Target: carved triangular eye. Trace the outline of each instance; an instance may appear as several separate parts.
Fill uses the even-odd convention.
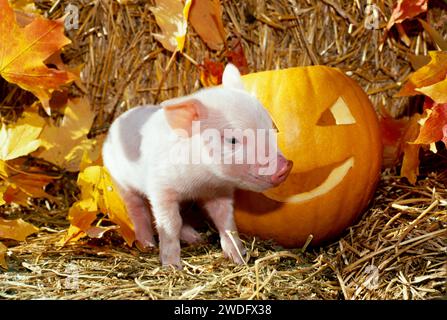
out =
[[[317,122],[317,126],[325,126],[340,125],[355,124],[356,122],[346,103],[341,96],[336,101],[330,108],[325,110],[322,114]]]

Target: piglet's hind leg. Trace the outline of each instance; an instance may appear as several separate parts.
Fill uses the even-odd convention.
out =
[[[203,240],[201,236],[191,225],[187,224],[183,224],[181,229],[180,238],[183,241],[190,245],[195,245],[203,242]]]
[[[141,195],[136,192],[122,188],[120,188],[120,193],[126,206],[127,211],[130,218],[134,226],[135,233],[136,239],[136,246],[141,250],[146,251],[152,248],[156,247],[156,243],[154,239],[154,234],[152,226],[151,215],[148,207],[144,199]]]

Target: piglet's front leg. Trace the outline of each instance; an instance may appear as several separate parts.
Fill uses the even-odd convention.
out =
[[[231,258],[236,264],[244,264],[243,256],[244,258],[246,251],[239,237],[235,223],[233,214],[234,210],[233,205],[233,199],[229,197],[219,198],[205,201],[204,206],[220,235],[221,245],[225,256]]]

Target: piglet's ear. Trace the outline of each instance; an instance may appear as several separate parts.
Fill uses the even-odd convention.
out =
[[[244,86],[242,82],[240,73],[238,69],[232,64],[227,64],[223,73],[222,79],[222,83],[224,87],[229,87],[239,89],[244,89]]]
[[[202,120],[206,118],[206,109],[204,105],[199,101],[195,99],[189,99],[185,100],[181,100],[177,102],[174,99],[174,102],[167,101],[161,104],[164,110],[165,115],[168,123],[170,127],[174,130],[180,135],[190,137],[192,134],[192,127],[193,121],[198,121]]]

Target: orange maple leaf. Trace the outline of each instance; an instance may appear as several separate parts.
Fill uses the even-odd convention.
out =
[[[12,220],[8,220],[0,218],[0,238],[13,239],[19,241],[24,241],[31,234],[35,233],[40,230],[31,224],[21,219]]]
[[[221,50],[225,41],[225,31],[222,19],[222,7],[219,0],[206,0],[204,1],[193,1],[190,9],[189,20],[192,26],[209,48],[213,50]]]
[[[403,155],[402,165],[400,173],[402,177],[406,177],[411,184],[415,184],[417,180],[417,176],[419,175],[419,162],[420,164],[419,156],[421,145],[410,142],[415,140],[420,130],[420,126],[419,122],[421,117],[421,115],[417,113],[410,118],[406,129],[402,137],[401,141],[403,142],[400,147],[402,151]]]
[[[41,102],[46,112],[50,113],[49,101],[52,92],[61,86],[67,84],[76,79],[76,76],[71,72],[47,67],[44,62],[48,58],[55,52],[72,42],[64,36],[64,28],[62,19],[53,21],[38,17],[34,21],[22,28],[17,24],[15,15],[7,0],[0,0],[0,76],[9,82],[16,84],[25,90],[32,92]]]
[[[421,128],[418,136],[414,143],[421,144],[430,144],[439,141],[443,141],[447,147],[447,104],[436,104],[436,102],[429,113],[427,109],[427,111],[429,114],[422,127]]]
[[[419,159],[419,149],[424,145],[430,145],[430,150],[437,153],[436,142],[441,141],[447,146],[447,52],[443,51],[430,51],[431,62],[422,67],[412,74],[408,80],[398,93],[397,96],[411,96],[421,94],[425,94],[424,113],[423,117],[417,114],[420,119],[412,125],[411,136],[405,136],[402,140],[408,142],[403,149],[404,159],[402,164],[401,175],[408,178],[409,182],[414,184],[418,175]]]

